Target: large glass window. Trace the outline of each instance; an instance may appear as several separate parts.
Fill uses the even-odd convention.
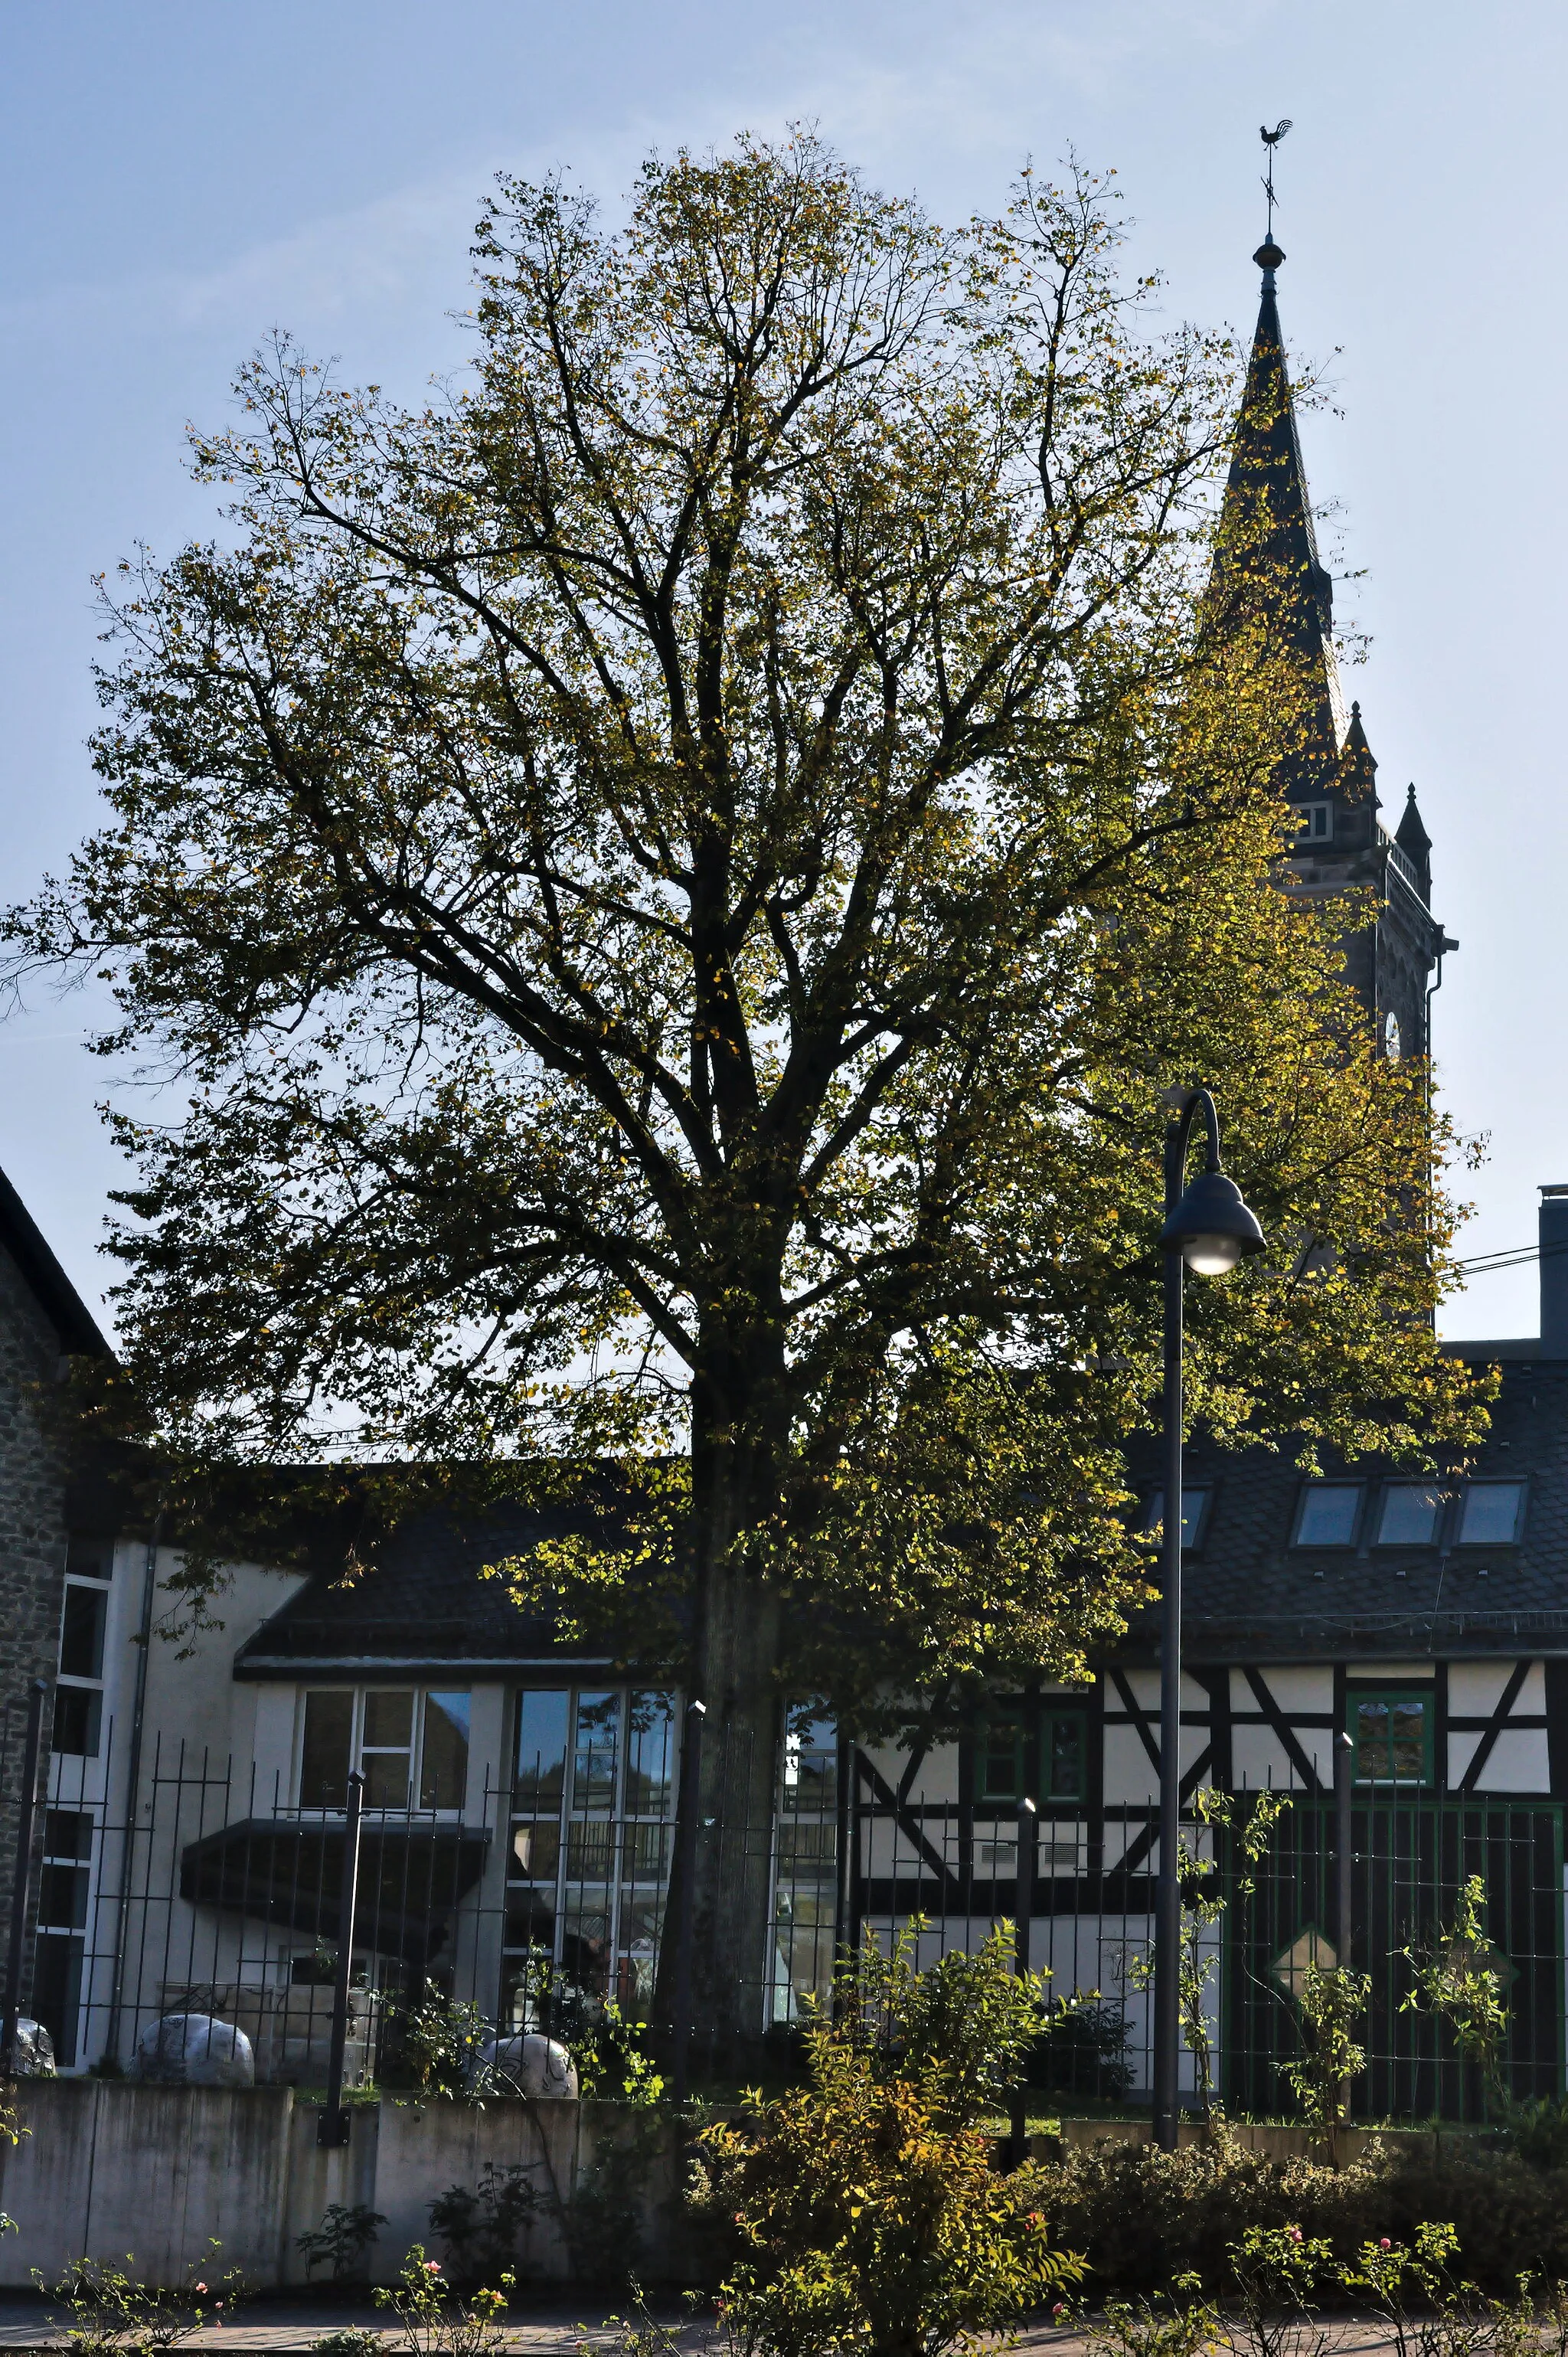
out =
[[[1465,1489],[1459,1539],[1463,1545],[1506,1545],[1514,1544],[1519,1535],[1524,1501],[1524,1484],[1519,1481],[1484,1480],[1469,1482]]]
[[[518,2026],[541,2018],[564,1988],[593,1998],[614,1995],[631,2013],[644,2013],[650,1996],[672,1847],[678,1750],[672,1697],[659,1691],[553,1688],[527,1689],[518,1696],[516,1768],[508,1864],[504,1956],[510,2013]]]
[[[1428,1784],[1432,1780],[1433,1738],[1433,1698],[1430,1691],[1361,1690],[1352,1686],[1348,1699],[1349,1731],[1354,1748],[1354,1775],[1359,1781]]]
[[[93,1759],[99,1755],[102,1727],[102,1693],[97,1688],[57,1684],[54,1700],[52,1747],[55,1753]]]
[[[1391,1482],[1384,1489],[1378,1534],[1379,1545],[1424,1546],[1433,1544],[1442,1502],[1441,1491],[1431,1482]]]
[[[65,1674],[98,1681],[102,1675],[107,1597],[102,1590],[68,1584],[65,1591],[60,1645],[59,1668]]]
[[[536,1802],[547,1804],[558,1813],[564,1791],[567,1733],[572,1696],[567,1689],[526,1690],[519,1698],[516,1796],[519,1806]]]
[[[779,2022],[797,2018],[808,1991],[822,2000],[831,1993],[838,1902],[837,1854],[838,1733],[832,1719],[793,1717],[785,1738],[775,1853],[774,1909],[773,2018]]]
[[[81,1986],[90,1905],[93,1818],[86,1812],[51,1808],[45,1811],[34,1964],[32,2011],[49,2032],[59,2066],[70,2069],[78,2062]]]
[[[413,1725],[413,1695],[407,1691],[371,1692],[365,1695],[360,1764],[365,1780],[364,1806],[403,1811],[410,1806]]]
[[[311,1688],[306,1694],[299,1796],[301,1806],[339,1809],[346,1805],[353,1728],[355,1697],[352,1693]]]
[[[616,1802],[623,1694],[608,1693],[579,1694],[575,1717],[571,1799],[574,1813],[613,1809]]]
[[[467,1691],[417,1692],[408,1689],[336,1690],[311,1688],[306,1694],[298,1797],[302,1807],[338,1810],[346,1806],[349,1769],[356,1757],[364,1777],[363,1805],[368,1809],[403,1813],[416,1804],[422,1809],[460,1811],[466,1800],[471,1698]]]
[[[1304,1486],[1299,1502],[1294,1544],[1304,1547],[1348,1547],[1354,1543],[1362,1492],[1362,1484],[1315,1481]]]

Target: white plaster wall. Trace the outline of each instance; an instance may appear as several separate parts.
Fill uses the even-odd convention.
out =
[[[1261,1669],[1258,1675],[1285,1717],[1294,1712],[1322,1712],[1333,1710],[1334,1677],[1332,1665],[1272,1664]],[[1232,1707],[1243,1709],[1259,1707],[1255,1696],[1243,1674],[1232,1671]]]
[[[1127,1687],[1144,1712],[1157,1715],[1160,1702],[1160,1674],[1157,1668],[1131,1670],[1125,1673]],[[1207,1714],[1210,1705],[1208,1690],[1184,1671],[1181,1684],[1181,1707],[1183,1712],[1195,1711]],[[1114,1710],[1122,1706],[1114,1687],[1107,1687],[1107,1707]]]
[[[1546,1734],[1544,1730],[1520,1730],[1500,1733],[1477,1780],[1477,1789],[1484,1792],[1545,1792],[1551,1788]]]
[[[177,1550],[159,1550],[153,1639],[148,1650],[144,1775],[156,1740],[160,1739],[165,1764],[183,1741],[188,1762],[195,1765],[205,1752],[214,1773],[233,1751],[237,1782],[242,1771],[248,1782],[255,1734],[255,1687],[234,1682],[231,1668],[235,1652],[305,1584],[303,1574],[274,1571],[254,1564],[233,1566],[226,1586],[210,1605],[213,1626],[191,1631],[177,1642],[160,1633],[158,1625],[178,1612],[179,1597],[166,1585],[183,1561]]]
[[[1513,1662],[1451,1663],[1448,1674],[1450,1713],[1457,1717],[1488,1716],[1494,1711],[1517,1664]],[[1544,1707],[1543,1700],[1528,1707],[1538,1709]],[[1540,1689],[1543,1698],[1543,1681]]]
[[[253,1746],[258,1799],[274,1805],[289,1806],[294,1800],[296,1734],[300,1691],[296,1686],[266,1684],[253,1686]]]
[[[1231,1731],[1232,1775],[1237,1789],[1299,1790],[1302,1781],[1275,1732],[1267,1726],[1235,1725]],[[1332,1781],[1332,1735],[1330,1730],[1296,1729],[1297,1738],[1322,1780]]]
[[[931,1746],[918,1769],[910,1796],[916,1803],[925,1802],[933,1805],[956,1804],[960,1795],[960,1748],[957,1742]],[[898,1770],[900,1779],[908,1763],[907,1757]]]

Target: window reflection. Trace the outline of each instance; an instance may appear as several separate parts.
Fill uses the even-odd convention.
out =
[[[560,1803],[564,1787],[570,1695],[566,1689],[526,1690],[520,1697],[517,1754],[516,1797],[520,1806],[532,1802]]]
[[[615,1806],[620,1714],[623,1696],[618,1693],[582,1694],[578,1698],[572,1777],[572,1806],[574,1810],[608,1810]]]
[[[1442,1501],[1439,1490],[1432,1483],[1391,1483],[1385,1489],[1379,1531],[1380,1545],[1424,1545],[1432,1544]]]
[[[1376,1694],[1353,1697],[1351,1734],[1354,1744],[1357,1779],[1366,1781],[1426,1782],[1429,1771],[1430,1697],[1423,1695]]]

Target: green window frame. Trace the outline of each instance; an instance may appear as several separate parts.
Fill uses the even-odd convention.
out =
[[[975,1792],[977,1802],[1015,1802],[1024,1796],[1025,1756],[1026,1723],[1021,1708],[1010,1713],[988,1713],[980,1728],[975,1755]]]
[[[1433,1686],[1377,1686],[1350,1684],[1347,1702],[1348,1728],[1353,1746],[1353,1781],[1366,1784],[1392,1784],[1409,1787],[1431,1786],[1434,1779],[1435,1696]]]
[[[975,1749],[975,1796],[977,1803],[1015,1802],[1026,1796],[1043,1803],[1082,1803],[1088,1795],[1088,1717],[1083,1708],[1046,1704],[1038,1714],[1040,1791],[1026,1794],[1029,1713],[1023,1704],[989,1713],[979,1729]]]
[[[1047,1801],[1083,1803],[1088,1796],[1088,1753],[1089,1729],[1087,1713],[1080,1708],[1064,1708],[1052,1705],[1044,1708],[1041,1730],[1041,1798]]]

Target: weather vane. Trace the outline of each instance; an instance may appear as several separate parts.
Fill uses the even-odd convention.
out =
[[[1292,127],[1291,118],[1282,118],[1273,132],[1260,125],[1260,135],[1267,152],[1267,171],[1262,183],[1266,191],[1268,209],[1267,242],[1273,243],[1273,215],[1276,201],[1273,178],[1273,167],[1276,147]]]

